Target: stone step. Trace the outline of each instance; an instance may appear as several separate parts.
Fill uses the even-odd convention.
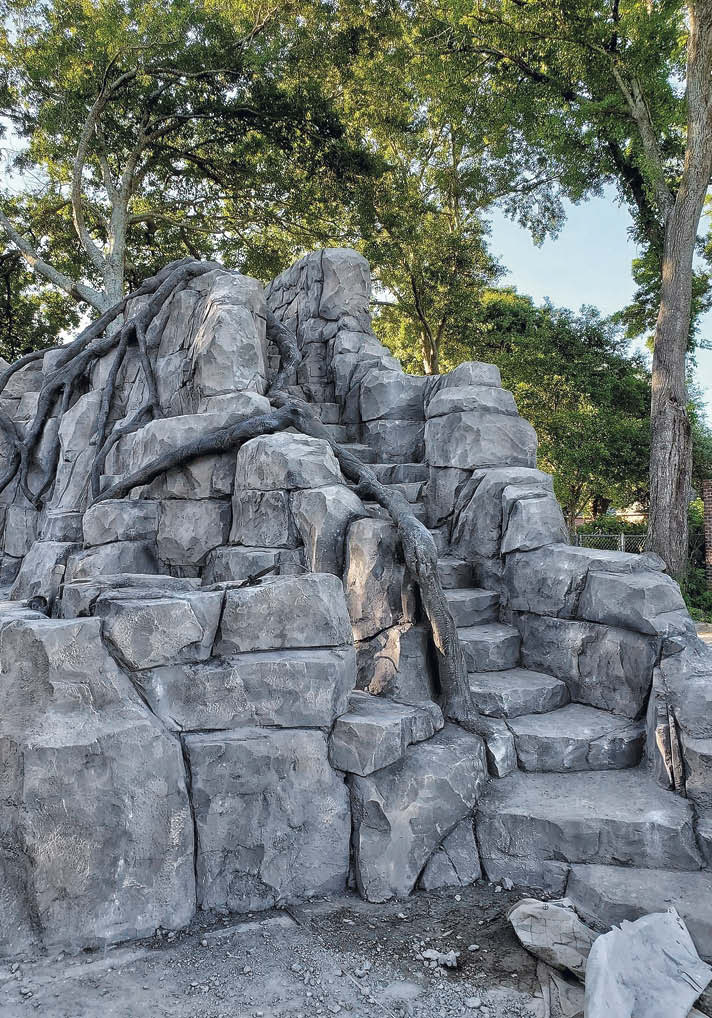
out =
[[[573,703],[548,713],[534,713],[509,719],[509,726],[514,736],[519,766],[526,771],[558,772],[596,770],[611,770],[638,766],[640,762],[644,742],[645,724],[586,705]]]
[[[480,625],[458,628],[458,635],[465,655],[468,671],[479,672],[498,671],[518,666],[521,640],[518,630],[514,626],[498,623],[488,623]]]
[[[324,424],[325,429],[327,430],[331,439],[339,443],[344,444],[348,442],[348,437],[347,428],[343,425],[330,423],[328,424]]]
[[[464,560],[451,556],[441,556],[438,561],[438,573],[443,589],[472,588],[472,568],[470,564]]]
[[[379,480],[384,484],[403,483],[428,480],[428,468],[426,463],[380,463],[373,466]]]
[[[633,921],[645,914],[663,912],[672,907],[676,909],[686,924],[699,955],[708,961],[712,960],[712,874],[708,871],[691,872],[595,865],[573,865],[571,870],[566,890],[566,895],[584,919],[608,927],[626,920]]]
[[[325,402],[323,403],[316,403],[312,404],[312,408],[321,422],[325,424],[340,424],[340,414],[341,410],[340,405],[336,403]]]
[[[422,482],[402,482],[400,483],[388,483],[383,485],[392,491],[397,491],[405,497],[407,501],[413,504],[418,502],[423,486]]]
[[[471,672],[468,677],[475,703],[480,713],[497,718],[515,718],[521,715],[545,713],[565,705],[569,700],[569,692],[565,682],[548,674],[521,668],[513,668],[495,672]]]
[[[435,543],[439,556],[444,557],[448,556],[450,552],[449,527],[445,526],[434,529],[428,529]]]
[[[489,784],[478,805],[477,833],[483,864],[489,880],[498,881],[506,877],[521,885],[560,894],[564,892],[571,864],[609,865],[698,871],[702,863],[693,828],[693,810],[689,801],[660,787],[644,769],[634,770],[528,774],[518,771]]]
[[[361,443],[345,442],[344,447],[364,463],[374,464],[377,460],[377,452],[369,446]]]
[[[444,721],[440,708],[430,700],[415,704],[408,704],[360,691],[351,693],[349,710],[336,720],[329,741],[329,760],[335,769],[364,776],[395,762],[403,756],[408,745],[428,739],[443,727]]]
[[[488,622],[498,621],[499,593],[478,588],[457,588],[448,590],[445,593],[449,608],[457,627],[468,627]]]

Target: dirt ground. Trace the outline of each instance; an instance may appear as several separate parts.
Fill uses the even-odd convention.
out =
[[[543,1012],[533,958],[520,947],[505,914],[524,895],[520,889],[506,892],[482,881],[466,889],[417,894],[408,899],[377,905],[366,903],[353,894],[278,911],[245,916],[205,914],[183,933],[158,935],[149,941],[68,957],[62,955],[24,960],[0,969],[0,1018],[27,1018],[38,1013],[45,1018],[309,1018],[313,1016],[355,1018],[541,1018]],[[457,952],[457,968],[446,968],[422,957],[425,951]],[[712,1015],[712,994],[696,1006]]]

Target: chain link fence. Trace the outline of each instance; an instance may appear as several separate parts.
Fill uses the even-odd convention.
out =
[[[636,553],[644,552],[646,534],[622,534],[576,534],[575,541],[576,546]]]

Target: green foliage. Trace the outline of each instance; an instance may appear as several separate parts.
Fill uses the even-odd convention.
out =
[[[712,623],[712,591],[707,589],[705,573],[704,568],[692,566],[688,571],[681,584],[681,590],[687,607],[693,620],[697,622]]]
[[[605,515],[580,525],[576,529],[577,534],[643,534],[647,532],[647,523],[634,523],[626,521],[614,515]]]
[[[47,348],[56,345],[59,336],[77,327],[80,317],[76,303],[53,288],[42,285],[26,267],[15,251],[9,251],[0,255],[0,357],[10,362],[30,351]]]

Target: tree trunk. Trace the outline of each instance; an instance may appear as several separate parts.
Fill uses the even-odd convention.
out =
[[[421,343],[423,368],[426,375],[435,375],[439,373],[439,359],[437,346],[433,341],[432,337],[424,330],[421,333]]]

